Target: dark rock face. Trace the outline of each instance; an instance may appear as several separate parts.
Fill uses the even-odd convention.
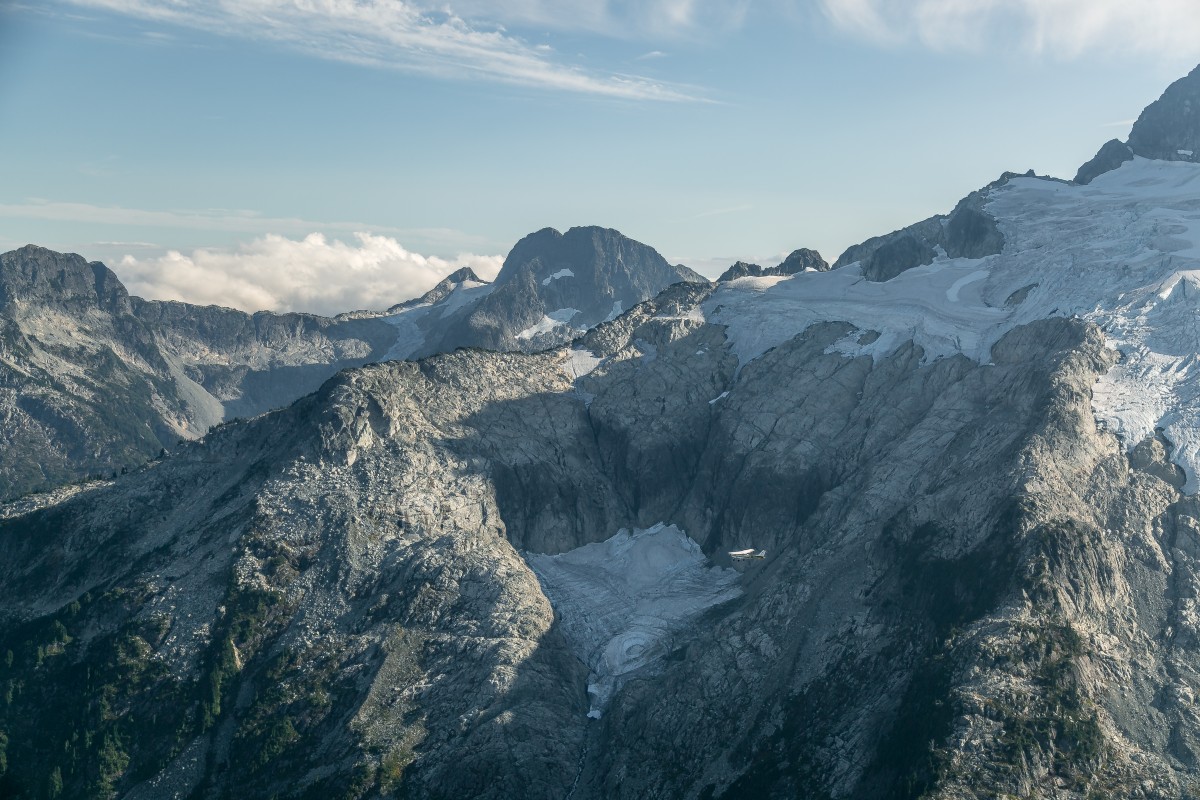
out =
[[[737,261],[732,265],[717,278],[718,282],[726,281],[744,277],[760,277],[768,273],[761,265],[741,261]]]
[[[759,265],[739,261],[726,270],[716,281],[721,282],[743,277],[788,276],[809,270],[820,271],[827,271],[831,266],[814,250],[802,248],[794,251],[782,262],[774,267],[764,268]]]
[[[422,353],[443,352],[464,346],[506,350],[519,349],[528,351],[559,344],[655,295],[677,282],[709,282],[687,267],[671,265],[655,250],[612,229],[579,226],[564,233],[548,228],[526,236],[513,247],[496,279],[495,289],[472,308],[464,309],[435,340],[428,341]]]
[[[863,274],[871,281],[886,281],[911,268],[932,263],[936,254],[928,241],[910,233],[889,239],[879,245],[863,264]]]
[[[976,205],[968,203],[961,205],[949,218],[944,225],[945,237],[943,245],[949,257],[976,259],[1001,252],[1004,244],[1004,238],[997,225],[996,219]]]
[[[381,358],[395,340],[395,329],[376,318],[335,320],[309,314],[260,312],[253,314],[215,306],[201,307],[183,303],[132,298],[133,313],[152,328],[161,344],[179,359],[189,377],[223,404],[227,417],[249,417],[280,407],[314,390],[340,369]]]
[[[1131,130],[1128,144],[1134,154],[1147,158],[1163,160],[1200,160],[1200,66],[1188,75],[1171,84],[1158,100],[1146,107]]]
[[[822,271],[827,271],[831,268],[829,264],[817,251],[806,248],[799,248],[790,253],[784,261],[774,269],[780,270],[780,274],[793,274],[807,270]]]
[[[1133,159],[1134,154],[1129,146],[1119,140],[1113,139],[1104,144],[1093,158],[1081,166],[1074,179],[1076,183],[1087,184],[1100,175],[1118,168],[1123,164]]]
[[[949,215],[932,217],[900,230],[850,247],[839,258],[832,268],[839,268],[852,263],[860,263],[867,280],[886,281],[909,269],[931,263],[936,256],[935,248],[941,246],[950,258],[980,258],[1001,252],[1004,245],[1004,238],[994,217],[984,209],[989,190],[1005,183],[1014,174],[1006,173],[1001,178],[961,200]]]

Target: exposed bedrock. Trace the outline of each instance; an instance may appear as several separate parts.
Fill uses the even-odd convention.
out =
[[[938,215],[886,235],[873,238],[847,249],[832,266],[836,269],[855,263],[860,264],[865,278],[874,281],[886,281],[912,268],[929,264],[938,256],[938,247],[950,258],[980,258],[1001,252],[1004,245],[1004,237],[995,218],[984,208],[991,189],[1003,185],[1014,174],[1006,173],[1001,178],[961,200],[949,215]]]
[[[1058,795],[1119,797],[1153,781],[1152,797],[1182,797],[1193,778],[1196,729],[1192,593],[1194,520],[1159,441],[1127,458],[1114,438],[1095,429],[1089,387],[1113,359],[1096,327],[1060,317],[1017,328],[999,341],[985,366],[961,356],[929,360],[911,343],[878,360],[826,351],[851,330],[844,322],[819,324],[739,368],[722,329],[691,313],[712,288],[683,284],[592,332],[575,346],[533,355],[471,351],[349,370],[289,409],[219,430],[151,468],[2,523],[0,577],[20,601],[6,606],[0,627],[24,691],[0,712],[13,765],[68,728],[90,730],[98,743],[117,730],[130,767],[109,777],[115,790],[143,797],[346,793],[353,786],[416,797],[868,797]],[[766,548],[767,559],[740,565],[740,589],[683,626],[633,621],[630,631],[661,631],[634,653],[600,719],[590,721],[589,668],[521,553],[564,554],[658,522],[674,523],[723,568],[728,548]],[[113,684],[71,680],[116,646],[153,678]],[[59,621],[72,643],[54,645],[38,667],[22,641]],[[114,716],[88,717],[98,692],[112,692]]]

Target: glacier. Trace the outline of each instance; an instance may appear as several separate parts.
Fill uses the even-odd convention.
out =
[[[1006,243],[1001,253],[978,259],[950,258],[941,251],[931,264],[912,268],[884,283],[866,280],[858,263],[828,272],[803,272],[790,277],[742,278],[723,284],[703,306],[707,321],[725,326],[734,350],[744,364],[819,322],[847,321],[861,330],[830,348],[848,355],[884,356],[909,339],[924,349],[926,361],[958,354],[988,364],[991,348],[1006,332],[1033,321],[1054,316],[1079,317],[1098,324],[1122,360],[1095,385],[1092,408],[1100,425],[1116,433],[1131,448],[1160,429],[1173,446],[1172,460],[1186,471],[1188,494],[1200,490],[1200,372],[1196,371],[1200,342],[1200,164],[1136,158],[1084,185],[1036,177],[1015,177],[991,190],[985,209],[996,217]]]
[[[558,555],[524,554],[561,621],[563,634],[578,658],[591,669],[588,691],[592,699],[588,717],[599,718],[606,704],[631,674],[660,661],[673,650],[675,638],[708,609],[740,596],[739,572],[711,565],[696,542],[675,526],[659,523],[647,529],[622,530],[604,542],[589,544]]]

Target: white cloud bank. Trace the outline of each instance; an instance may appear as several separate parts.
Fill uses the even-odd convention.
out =
[[[198,249],[189,256],[174,250],[155,258],[124,257],[114,268],[131,293],[150,299],[178,300],[196,304],[214,304],[246,310],[307,311],[327,315],[362,309],[380,310],[423,293],[455,269],[469,265],[482,279],[493,280],[503,261],[503,256],[461,255],[452,261],[410,252],[390,237],[357,232],[357,245],[314,233],[298,240],[271,234],[239,246],[236,250]]]
[[[885,45],[916,41],[934,50],[971,50],[1015,46],[1029,52],[1071,58],[1092,50],[1133,52],[1177,59],[1191,59],[1200,53],[1200,20],[1196,0],[1055,0],[817,0],[828,17],[836,26]]]
[[[242,38],[275,41],[322,58],[374,67],[394,68],[438,77],[482,80],[631,100],[684,101],[698,99],[688,90],[644,77],[591,71],[564,62],[548,47],[529,44],[497,24],[466,20],[447,4],[425,0],[244,0],[217,2],[210,0],[65,0],[75,5]],[[659,0],[667,21],[688,22],[695,0]],[[517,3],[534,17],[536,3]],[[483,21],[515,16],[502,13],[482,16]],[[570,8],[585,6],[572,2]]]

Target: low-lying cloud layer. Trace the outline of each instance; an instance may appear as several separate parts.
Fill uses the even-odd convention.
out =
[[[881,43],[915,41],[934,50],[974,50],[1015,46],[1030,52],[1072,59],[1089,50],[1140,53],[1187,60],[1200,53],[1200,19],[1195,0],[1146,0],[1137,3],[1126,0],[818,0],[826,14],[838,27]]]
[[[307,311],[327,315],[362,309],[382,310],[423,293],[456,268],[469,265],[480,277],[490,281],[498,272],[504,257],[464,254],[451,261],[410,252],[390,237],[357,232],[357,245],[315,233],[298,240],[271,234],[239,246],[236,250],[198,249],[188,256],[174,250],[155,258],[124,257],[114,268],[131,293],[147,298],[227,306],[249,311]]]

